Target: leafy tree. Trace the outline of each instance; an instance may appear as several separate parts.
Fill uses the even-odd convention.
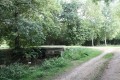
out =
[[[101,28],[100,24],[102,20],[102,14],[100,8],[100,6],[95,4],[91,1],[87,1],[84,6],[85,8],[84,9],[84,13],[85,15],[84,16],[86,21],[88,21],[88,24],[87,25],[90,30],[89,33],[89,40],[93,41],[91,42],[93,47],[94,45],[94,40],[98,38],[99,36],[100,28]]]
[[[44,34],[46,39],[44,43],[45,44],[50,44],[48,45],[55,44],[56,44],[57,41],[55,41],[59,38],[61,29],[60,27],[60,23],[58,18],[62,9],[59,1],[55,0],[46,0],[47,3],[48,1],[48,5],[44,5],[46,6],[44,9],[43,14],[44,12],[44,17],[42,21],[43,29]]]
[[[19,0],[0,0],[0,11],[1,9],[0,15],[1,19],[0,20],[0,32],[2,33],[0,39],[1,40],[3,39],[7,41],[11,47],[19,48],[21,47],[39,45],[43,43],[45,39],[44,30],[46,29],[43,27],[48,27],[53,26],[55,19],[52,18],[54,18],[54,14],[58,14],[56,13],[59,12],[58,8],[55,7],[59,6],[55,0]]]
[[[115,41],[114,43],[117,43],[115,44],[119,43],[120,37],[120,20],[119,22],[120,18],[120,13],[119,15],[120,11],[120,8],[119,10],[120,4],[120,3],[116,3],[116,5],[115,3],[113,7],[111,7],[111,12],[114,19],[114,24],[113,22],[114,29],[111,31],[114,31],[114,33],[113,37]]]
[[[116,25],[113,24],[115,24],[114,17],[113,19],[111,11],[110,6],[106,5],[104,5],[102,12],[104,17],[102,25],[101,31],[100,35],[101,33],[101,37],[103,37],[104,37],[104,42],[106,46],[107,44],[107,39],[113,39],[116,34],[116,31],[115,26],[117,29]],[[102,39],[103,39],[103,38],[102,38]]]
[[[62,35],[65,36],[64,39],[66,42],[67,40],[67,44],[83,44],[86,38],[87,38],[86,35],[86,30],[87,32],[86,28],[82,27],[81,24],[81,20],[79,14],[78,16],[78,11],[80,7],[81,3],[80,5],[79,2],[72,0],[74,1],[72,1],[69,3],[66,2],[62,3],[62,6],[63,10],[60,17],[60,20],[62,24],[61,24],[63,31],[62,29],[63,33]]]
[[[107,5],[111,2],[115,0],[93,0],[93,2],[97,3],[99,1],[104,1]]]

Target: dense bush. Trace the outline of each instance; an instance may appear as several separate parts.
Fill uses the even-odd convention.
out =
[[[0,64],[3,65],[3,64],[6,65],[7,63],[7,65],[11,63],[15,63],[18,62],[23,63],[27,63],[29,61],[34,62],[38,57],[41,58],[42,58],[42,55],[41,48],[37,47],[33,48],[33,47],[29,48],[22,48],[17,50],[13,49],[0,49]]]
[[[70,60],[77,60],[83,58],[87,56],[89,56],[90,51],[89,53],[89,51],[84,49],[85,48],[70,48],[72,49],[68,49],[64,52],[63,57]]]
[[[88,60],[98,55],[99,55],[100,52],[97,50],[90,49],[80,48],[68,48],[70,49],[66,49],[62,54],[61,57],[54,58],[48,59],[47,58],[44,62],[43,60],[42,66],[41,63],[39,67],[39,65],[33,67],[29,67],[22,64],[12,64],[8,66],[1,68],[0,69],[0,80],[38,80],[35,78],[39,78],[40,79],[46,76],[46,75],[50,75],[50,73],[55,74],[53,73],[59,71],[61,69],[65,68],[73,63],[70,62],[73,61],[78,60],[82,61],[82,59],[84,59]],[[53,72],[51,72],[52,70]]]
[[[69,64],[67,63],[70,63],[70,61],[75,60],[80,60],[80,59],[92,56],[95,56],[99,54],[97,53],[101,53],[99,51],[91,49],[81,48],[68,48],[70,49],[66,49],[62,54],[61,57],[57,58],[53,58],[48,60],[45,60],[42,66],[43,69],[50,69],[58,67],[64,67]]]
[[[56,58],[48,60],[47,60],[43,63],[42,68],[46,69],[50,69],[58,67],[62,68],[60,67],[64,67],[68,64],[68,60],[65,59],[61,57],[60,58]]]
[[[1,50],[0,52],[0,64],[4,64],[5,59],[5,55]]]
[[[0,65],[5,64],[9,64],[11,60],[10,61],[11,56],[10,58],[11,49],[0,49]]]
[[[29,70],[27,69],[29,69],[28,66],[27,66],[20,64],[14,63],[16,64],[12,64],[8,66],[0,68],[0,80],[19,80],[25,76],[26,75],[27,75]]]

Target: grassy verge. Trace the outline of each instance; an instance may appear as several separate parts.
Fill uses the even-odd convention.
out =
[[[110,60],[113,56],[113,53],[108,53],[110,54],[107,54],[102,58]]]
[[[44,61],[43,65],[36,68],[35,67],[35,71],[28,75],[23,79],[21,80],[34,80],[32,79],[37,80],[37,79],[44,80],[52,80],[52,76],[54,76],[64,72],[65,71],[72,68],[73,67],[77,65],[81,65],[80,64],[89,60],[94,57],[98,56],[101,52],[97,50],[82,48],[71,48],[66,50],[65,50],[63,54],[62,53],[62,57],[58,58],[51,59],[47,60]]]
[[[11,66],[4,69],[1,68],[1,72],[0,73],[2,76],[0,76],[0,80],[3,80],[4,77],[4,80],[7,79],[12,80],[16,80],[17,77],[17,80],[54,80],[52,79],[53,77],[54,76],[58,74],[60,74],[67,70],[72,69],[72,67],[77,66],[75,65],[79,65],[93,58],[94,57],[98,56],[101,52],[102,51],[96,50],[95,50],[87,48],[68,48],[70,49],[66,49],[62,54],[61,57],[57,58],[53,58],[48,60],[45,60],[42,65],[38,65],[33,67],[25,67],[22,65],[17,65],[20,67],[15,67],[14,69],[14,65]],[[13,69],[10,68],[13,67]],[[19,73],[16,72],[20,71],[19,72]],[[7,71],[6,70],[7,68]],[[7,73],[7,76],[6,74]]]

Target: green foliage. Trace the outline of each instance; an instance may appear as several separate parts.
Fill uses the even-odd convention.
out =
[[[69,62],[65,59],[61,57],[62,58],[56,58],[48,60],[45,60],[45,61],[42,66],[42,68],[46,70],[47,69],[57,68],[55,67],[60,68],[65,67],[68,63]]]
[[[57,21],[56,16],[57,16],[59,12],[60,6],[57,2],[56,0],[37,0],[20,0],[22,1],[14,0],[1,0],[0,3],[0,7],[1,13],[0,11],[1,16],[0,23],[1,27],[0,25],[1,38],[0,40],[3,39],[7,41],[11,47],[19,47],[34,46],[43,44],[44,40],[45,40],[47,35],[49,35],[45,33],[53,32],[51,33],[53,34],[56,29],[55,30],[53,29],[57,26],[56,25],[54,21]],[[46,29],[47,31],[47,32],[45,31]]]
[[[81,16],[83,19],[82,25],[83,24],[88,30],[87,36],[88,34],[87,38],[88,36],[87,40],[90,40],[88,41],[92,40],[92,45],[94,45],[94,43],[95,39],[99,38],[101,40],[99,37],[100,37],[100,31],[102,30],[100,30],[102,26],[101,25],[101,24],[103,20],[103,16],[101,10],[101,5],[100,7],[101,4],[100,3],[96,4],[95,4],[90,0],[85,2],[87,3],[83,5],[84,14],[84,18],[83,16]]]
[[[5,40],[9,46],[13,48],[20,47],[39,46],[42,44],[50,44],[48,45],[54,44],[75,45],[79,45],[84,44],[85,41],[89,41],[94,40],[99,38],[101,42],[106,36],[107,41],[112,39],[115,38],[119,31],[118,26],[119,26],[119,5],[115,1],[107,0],[102,1],[100,0],[96,0],[90,1],[92,0],[81,1],[71,0],[71,2],[69,2],[62,0],[20,0],[22,1],[14,0],[1,0],[0,3],[0,18],[1,16],[0,23],[0,34],[0,43],[1,43]],[[111,6],[113,5],[118,5],[116,6]],[[118,15],[118,16],[115,16],[115,14]],[[96,2],[97,4],[93,3]],[[109,5],[106,4],[110,3],[109,4]],[[116,29],[113,28],[115,27]]]
[[[72,60],[78,60],[87,56],[88,56],[90,55],[83,50],[78,48],[79,49],[69,49],[65,51],[63,55],[64,57],[64,58]]]
[[[108,4],[113,1],[111,0],[102,0],[107,4]],[[93,2],[97,3],[99,1],[103,1],[101,0],[93,0]]]
[[[1,32],[2,30],[2,35],[5,40],[9,42],[10,46],[14,47],[14,46],[18,45],[15,42],[15,39],[18,38],[20,39],[16,41],[18,42],[18,44],[19,47],[24,45],[24,46],[34,42],[35,42],[35,39],[33,41],[33,38],[34,38],[38,39],[36,36],[37,35],[43,34],[41,32],[41,28],[39,24],[36,22],[30,19],[29,18],[30,14],[27,14],[31,12],[32,14],[33,10],[31,6],[35,6],[35,3],[28,0],[24,0],[20,1],[14,0],[15,1],[11,0],[1,0],[0,3],[0,5],[1,13],[0,13],[2,18],[0,19],[2,20],[1,23],[2,24],[4,25],[0,27],[2,28]],[[27,41],[28,44],[26,44],[27,43],[23,41]],[[29,36],[33,35],[33,37],[31,37]],[[41,37],[42,36],[39,36],[40,38],[38,38],[41,39]],[[32,42],[29,43],[28,40]],[[23,42],[24,44],[22,44]]]
[[[33,67],[29,67],[25,65],[21,64],[17,64],[17,63],[9,65],[10,66],[2,67],[0,70],[0,80],[10,80],[8,79],[13,80],[32,80],[38,78],[42,78],[46,76],[46,75],[50,75],[57,71],[58,71],[65,68],[66,67],[71,64],[71,61],[77,61],[75,60],[85,61],[92,58],[93,57],[97,56],[100,52],[95,50],[88,49],[82,48],[72,48],[65,50],[62,55],[61,57],[55,58],[47,59],[44,61],[43,61],[42,65],[38,65]],[[33,51],[34,53],[35,49],[30,51],[29,50],[30,49],[26,50],[27,58],[32,58],[30,57],[34,55]],[[53,71],[53,73],[50,72]],[[27,52],[28,51],[28,54]],[[36,53],[35,54],[36,56]]]
[[[42,52],[38,49],[36,49],[40,51],[36,51],[32,49],[26,49],[24,52],[26,58],[29,59],[34,58],[32,59],[37,59],[38,54]]]
[[[28,66],[27,66],[20,64],[14,63],[16,64],[12,64],[6,67],[4,67],[0,68],[0,80],[19,80],[29,73],[29,72],[28,68],[29,70]]]
[[[84,62],[100,54],[101,52],[97,50],[82,48],[70,48],[66,50],[65,50],[62,55],[62,56],[58,58],[54,58],[50,59],[44,61],[42,65],[35,67],[34,67],[32,71],[33,71],[33,72],[22,79],[23,80],[33,80],[33,79],[35,80],[39,78],[40,79],[46,79],[44,78],[48,77],[48,79],[50,79],[49,77],[55,75],[55,74],[60,72],[60,73],[64,71],[65,69],[70,67],[74,65],[73,64],[72,62],[73,60],[75,64],[75,61]],[[76,63],[79,64],[81,63]]]
[[[0,64],[3,64],[5,60],[5,55],[1,50],[0,52]]]
[[[96,53],[100,53],[100,52],[95,50],[83,48],[69,48],[71,49],[67,49],[64,53],[63,56],[65,59],[72,60],[80,60],[87,57],[91,56],[92,54],[95,55]]]
[[[67,44],[74,44],[72,45],[78,44],[80,45],[84,43],[84,41],[87,37],[86,32],[87,31],[85,27],[81,26],[81,20],[79,16],[78,11],[81,5],[80,3],[79,5],[79,1],[72,0],[71,3],[63,2],[62,1],[62,5],[61,3],[62,7],[63,11],[62,11],[60,16],[61,28],[62,32],[61,33],[62,40]]]
[[[5,64],[9,64],[11,62],[10,57],[11,49],[0,49],[0,65]]]

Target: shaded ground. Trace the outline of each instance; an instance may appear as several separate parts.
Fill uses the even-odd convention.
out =
[[[68,72],[66,72],[63,74],[58,76],[53,80],[97,80],[99,79],[94,79],[98,74],[101,69],[101,67],[105,64],[106,60],[103,59],[103,55],[104,56],[109,53],[113,52],[119,48],[109,48],[105,47],[107,48],[98,47],[96,48],[95,46],[95,48],[103,51],[103,53],[97,57],[92,59],[92,60],[89,61],[81,65],[80,65],[73,69]],[[110,63],[108,67],[108,69],[106,69],[106,70],[103,77],[102,76],[102,80],[120,80],[120,79],[117,78],[120,76],[120,56],[119,50],[117,53],[116,51],[116,54],[113,59]],[[117,65],[119,62],[119,66]],[[111,77],[111,78],[109,77],[110,75]],[[114,77],[111,76],[113,75]],[[94,48],[93,46],[92,48]],[[117,68],[118,66],[119,68]],[[114,65],[116,66],[113,66]],[[112,74],[109,74],[110,73]]]

